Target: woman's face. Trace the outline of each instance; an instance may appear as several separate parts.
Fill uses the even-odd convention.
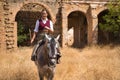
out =
[[[46,11],[42,11],[42,18],[45,19],[46,19],[48,15]]]

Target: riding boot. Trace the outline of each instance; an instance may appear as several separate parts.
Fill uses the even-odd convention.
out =
[[[37,56],[36,55],[32,55],[31,58],[32,61],[36,61]]]
[[[37,50],[39,46],[43,45],[45,42],[44,40],[40,41],[39,40],[38,44],[35,45],[31,58],[32,61],[36,61],[37,58],[36,53]]]
[[[31,58],[32,61],[35,61],[37,57],[36,56],[36,51],[39,45],[40,44],[36,44],[33,50]]]

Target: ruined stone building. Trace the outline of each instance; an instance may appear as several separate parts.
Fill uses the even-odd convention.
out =
[[[13,50],[17,48],[17,33],[18,21],[20,21],[24,22],[25,27],[26,27],[32,32],[35,25],[36,20],[39,19],[41,9],[46,8],[49,13],[49,17],[54,23],[54,27],[55,31],[54,35],[57,36],[55,35],[61,34],[60,42],[62,47],[69,45],[73,45],[76,47],[80,47],[85,45],[96,44],[98,43],[99,34],[98,31],[98,24],[100,20],[101,16],[105,14],[107,9],[106,4],[107,4],[107,0],[0,0],[0,51]]]

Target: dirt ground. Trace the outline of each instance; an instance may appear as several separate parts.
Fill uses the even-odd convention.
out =
[[[120,48],[118,45],[117,47],[111,46],[90,46],[92,47],[87,47],[83,49],[67,48],[65,48],[61,49],[62,56],[61,61],[61,63],[57,65],[54,80],[120,80]],[[8,54],[1,53],[0,56],[0,80],[38,80],[39,78],[38,79],[37,69],[34,63],[30,59],[32,48],[30,47],[22,47],[17,50],[18,51],[7,53]]]

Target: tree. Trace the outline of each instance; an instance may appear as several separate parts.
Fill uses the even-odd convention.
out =
[[[120,0],[113,0],[115,1],[111,1],[108,5],[108,12],[109,10],[108,14],[107,14],[104,16],[103,17],[104,23],[100,23],[99,25],[101,30],[109,32],[113,32],[115,34],[113,35],[118,35],[120,30]]]

